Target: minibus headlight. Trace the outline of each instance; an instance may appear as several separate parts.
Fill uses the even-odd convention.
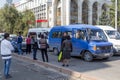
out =
[[[97,50],[97,47],[95,46],[93,46],[93,50]]]

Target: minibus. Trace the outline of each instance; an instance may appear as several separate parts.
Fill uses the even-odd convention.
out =
[[[71,56],[78,56],[82,57],[85,61],[91,61],[95,58],[103,59],[107,59],[111,57],[113,54],[113,47],[112,43],[108,42],[107,39],[107,38],[102,29],[99,28],[92,25],[80,24],[76,24],[74,25],[60,26],[56,26],[51,29],[49,33],[48,43],[49,45],[49,49],[54,51],[53,52],[54,54],[58,54],[59,53],[61,49],[60,50],[61,46],[61,39],[64,32],[65,32],[71,37],[71,41],[73,46],[73,49],[71,53]],[[77,34],[78,34],[79,31],[80,33],[79,37],[80,36],[82,36],[78,38],[76,35]]]

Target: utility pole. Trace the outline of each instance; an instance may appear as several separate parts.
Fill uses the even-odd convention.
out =
[[[115,28],[117,31],[117,2],[119,1],[115,0]]]

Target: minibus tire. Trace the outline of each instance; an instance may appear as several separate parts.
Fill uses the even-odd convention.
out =
[[[83,59],[88,62],[91,62],[93,59],[93,55],[88,51],[86,51],[83,56]]]
[[[58,55],[59,52],[57,48],[54,48],[53,51],[54,54],[57,55]]]

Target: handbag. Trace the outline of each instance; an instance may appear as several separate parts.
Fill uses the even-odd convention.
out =
[[[58,56],[58,61],[59,63],[62,59],[62,52],[61,50]]]

